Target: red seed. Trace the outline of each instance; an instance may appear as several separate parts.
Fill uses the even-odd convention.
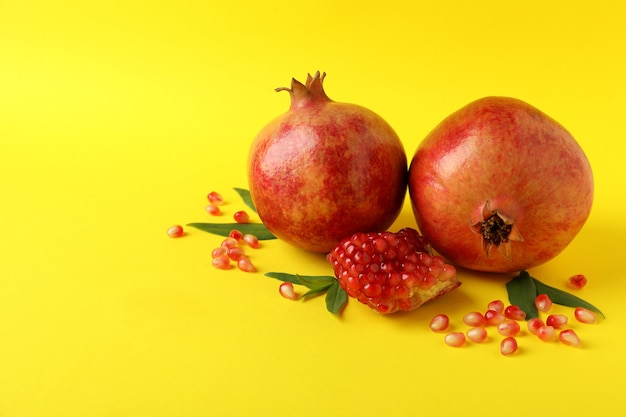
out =
[[[242,238],[243,241],[250,247],[254,249],[260,248],[260,244],[258,239],[255,235],[251,234],[244,234]]]
[[[466,332],[467,338],[471,341],[475,343],[481,343],[485,341],[487,337],[487,330],[483,327],[473,327]]]
[[[430,323],[429,325],[430,329],[436,332],[446,331],[449,325],[449,318],[447,315],[443,314],[438,314],[432,318]]]
[[[231,237],[237,240],[238,241],[242,240],[243,237],[243,233],[241,231],[234,229],[229,233],[229,237]]]
[[[503,313],[499,312],[495,310],[488,310],[485,314],[484,316],[486,321],[486,324],[492,326],[496,326],[503,322],[506,318]]]
[[[552,301],[548,295],[546,294],[539,294],[535,299],[535,305],[539,311],[544,312],[545,312],[549,311],[552,306]]]
[[[577,289],[581,289],[586,286],[587,282],[587,280],[585,276],[581,274],[580,274],[569,277],[567,283],[573,288]]]
[[[210,204],[205,207],[205,211],[211,215],[216,216],[221,215],[221,211],[220,208],[212,204]]]
[[[444,338],[444,341],[446,345],[454,347],[460,347],[464,345],[466,341],[466,339],[464,333],[460,332],[451,332],[447,334],[446,334]]]
[[[236,211],[238,212],[234,213],[233,217],[236,222],[241,224],[244,223],[249,223],[250,219],[249,215],[244,211]]]
[[[554,327],[556,329],[561,329],[566,326],[568,321],[568,317],[562,314],[550,314],[546,319],[546,325]]]
[[[559,340],[563,343],[569,346],[576,347],[580,346],[581,342],[580,339],[573,329],[569,329],[568,330],[564,330],[559,333]]]
[[[515,305],[510,305],[505,309],[504,313],[506,318],[513,320],[524,320],[526,316],[526,314],[519,306]]]
[[[550,341],[554,338],[556,333],[554,327],[545,325],[537,329],[537,335],[541,340],[546,341]]]
[[[248,257],[245,256],[243,257],[237,261],[237,265],[239,269],[245,272],[255,272],[256,270],[255,266],[252,263]]]
[[[484,326],[486,325],[486,321],[484,316],[479,312],[475,311],[467,313],[463,316],[463,322],[467,325],[473,327],[479,327]]]
[[[297,300],[298,298],[298,294],[296,294],[292,283],[290,282],[283,282],[279,287],[279,293],[285,298],[292,300]]]
[[[231,268],[230,259],[226,256],[219,256],[212,259],[212,264],[214,268],[226,270]]]
[[[506,336],[514,336],[520,333],[520,326],[518,322],[513,320],[506,320],[498,325],[497,330],[501,335]]]
[[[505,306],[504,302],[501,300],[494,300],[488,304],[488,310],[491,310],[502,313],[504,312]]]
[[[530,334],[537,335],[538,329],[541,327],[545,326],[544,322],[539,318],[532,318],[527,321],[527,326]]]
[[[577,307],[574,311],[574,315],[577,321],[587,324],[592,324],[596,322],[597,320],[597,316],[593,311],[586,309],[582,307]]]
[[[170,227],[167,231],[167,235],[172,238],[176,238],[181,237],[184,235],[184,231],[181,225],[175,225]]]
[[[228,248],[224,246],[221,246],[214,249],[213,248],[212,254],[212,258],[216,258],[222,256],[228,256]]]
[[[222,241],[221,246],[228,247],[226,248],[231,248],[237,246],[238,246],[238,241],[235,239],[231,237],[227,237]]]
[[[225,202],[224,201],[223,197],[218,193],[214,191],[211,191],[207,196],[208,201],[212,204],[218,206],[216,205],[221,205]]]
[[[231,247],[227,249],[227,253],[229,258],[234,261],[238,261],[244,257],[245,257],[245,252],[241,247],[237,246],[233,247]]]
[[[518,345],[516,339],[513,337],[505,337],[501,342],[500,348],[501,354],[506,356],[514,354],[518,349]]]

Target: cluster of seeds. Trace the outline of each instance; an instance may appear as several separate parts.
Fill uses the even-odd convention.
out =
[[[235,229],[230,232],[228,237],[224,239],[219,247],[212,250],[212,266],[218,269],[230,269],[233,261],[239,269],[245,272],[255,272],[256,268],[250,260],[242,246],[244,244],[251,248],[256,249],[261,247],[257,237],[251,234],[244,234],[240,231]]]
[[[485,313],[474,311],[466,313],[462,319],[463,323],[469,327],[465,332],[457,331],[448,331],[450,324],[450,318],[444,314],[438,314],[433,317],[429,325],[430,329],[436,332],[445,332],[444,343],[449,346],[456,347],[464,346],[469,341],[475,343],[484,343],[488,337],[487,327],[494,327],[499,335],[503,337],[500,343],[500,353],[506,356],[514,354],[518,349],[517,339],[522,333],[520,322],[526,320],[526,314],[519,306],[513,305],[506,306],[502,300],[494,300],[488,304],[487,309]],[[580,346],[581,342],[579,337],[573,329],[567,328],[568,319],[566,315],[556,313],[548,314],[552,306],[552,301],[547,294],[539,294],[535,300],[535,305],[540,312],[547,316],[544,320],[538,317],[529,319],[526,324],[529,333],[536,336],[542,341],[547,342],[558,339],[563,344],[574,347]],[[597,320],[597,315],[592,311],[582,307],[577,307],[574,311],[574,317],[576,321],[586,324],[594,324]]]

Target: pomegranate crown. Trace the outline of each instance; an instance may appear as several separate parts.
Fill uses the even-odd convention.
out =
[[[326,73],[321,73],[318,70],[312,77],[311,74],[307,74],[307,79],[305,84],[304,84],[292,77],[291,88],[281,87],[274,89],[278,92],[283,91],[289,91],[291,98],[291,109],[301,108],[317,102],[324,102],[331,101],[324,91],[323,83]]]

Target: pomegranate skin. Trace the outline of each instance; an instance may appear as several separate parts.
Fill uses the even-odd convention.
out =
[[[429,240],[434,249],[454,264],[473,270],[504,273],[527,269],[551,260],[566,248],[583,226],[591,211],[594,188],[591,166],[581,147],[564,127],[539,110],[521,100],[505,97],[486,97],[468,104],[442,121],[418,146],[409,170],[409,190],[413,211],[420,230]]]
[[[322,84],[325,75],[318,72],[313,77],[309,75],[305,86],[293,78],[291,88],[278,88],[291,92],[291,105],[289,110],[272,121],[261,130],[251,144],[248,160],[248,179],[251,196],[261,220],[270,231],[281,240],[307,251],[327,253],[344,238],[357,232],[374,232],[386,230],[400,214],[407,188],[407,157],[401,142],[391,126],[375,113],[361,106],[333,101],[326,96]]]

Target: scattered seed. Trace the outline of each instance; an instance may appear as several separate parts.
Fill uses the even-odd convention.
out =
[[[473,327],[479,327],[484,326],[486,325],[486,321],[484,316],[479,312],[475,311],[467,313],[463,316],[463,322],[467,325]]]
[[[545,325],[537,329],[537,335],[541,340],[546,342],[551,340],[555,337],[556,333],[554,327]]]
[[[184,231],[181,225],[175,225],[170,227],[167,231],[167,235],[172,238],[176,238],[181,237],[184,235]]]
[[[466,332],[466,335],[469,340],[475,343],[481,343],[485,341],[487,337],[487,330],[483,327],[473,327]]]
[[[445,344],[452,347],[460,347],[464,345],[466,341],[465,334],[461,332],[450,332],[445,335],[444,340]]]
[[[228,248],[224,246],[221,246],[214,249],[213,248],[212,254],[212,258],[216,258],[222,256],[228,256]]]
[[[577,307],[574,311],[574,315],[577,321],[587,324],[592,324],[596,322],[597,320],[597,316],[593,311],[586,309],[582,307]]]
[[[560,329],[564,328],[567,324],[568,320],[568,317],[562,314],[550,314],[546,319],[546,325],[554,327],[554,329]]]
[[[432,318],[430,323],[429,325],[430,329],[436,332],[439,332],[447,330],[449,325],[449,318],[447,315],[443,314],[438,314]]]
[[[226,256],[218,256],[212,259],[212,264],[214,268],[225,270],[230,269],[231,267],[230,259]]]
[[[221,205],[225,202],[222,196],[217,192],[215,191],[211,191],[207,196],[208,201],[212,204],[216,206]]]
[[[295,293],[294,287],[292,283],[287,281],[280,284],[279,289],[279,293],[285,298],[292,300],[297,300],[299,295]]]
[[[249,223],[250,219],[249,215],[244,211],[239,211],[235,213],[234,213],[233,217],[236,222],[241,224],[244,223]]]
[[[573,329],[562,330],[559,334],[559,340],[563,343],[569,346],[576,347],[580,346],[581,342],[580,339]]]
[[[255,235],[251,234],[244,234],[242,238],[243,241],[250,247],[254,249],[260,248],[260,244],[258,239]]]
[[[226,248],[231,248],[237,246],[238,246],[238,241],[232,237],[227,237],[222,241],[221,246],[228,247]]]
[[[496,326],[503,322],[506,318],[504,314],[495,310],[488,310],[485,314],[484,316],[486,321],[486,324],[492,326]]]
[[[227,253],[229,258],[234,261],[238,261],[244,257],[245,257],[245,252],[242,248],[238,246],[234,246],[234,247],[227,248]]]
[[[541,327],[545,326],[545,323],[539,318],[532,318],[527,321],[527,326],[530,334],[537,335],[538,329]]]
[[[488,310],[492,310],[501,313],[503,313],[505,309],[505,305],[503,301],[501,300],[495,300],[491,302],[487,305]]]
[[[497,328],[498,333],[504,336],[516,336],[520,331],[520,326],[518,322],[514,320],[507,319],[499,324]]]
[[[506,356],[514,354],[518,349],[518,345],[516,339],[513,337],[505,337],[501,342],[500,348],[501,354]]]
[[[231,237],[237,240],[238,241],[242,240],[243,236],[243,233],[240,231],[236,229],[234,229],[229,232],[229,237]]]
[[[587,280],[585,276],[581,274],[577,274],[568,278],[568,284],[573,288],[577,289],[581,289],[586,286],[587,282]]]
[[[552,306],[552,301],[548,295],[543,293],[536,296],[535,301],[535,305],[539,311],[544,312],[545,312],[549,311]]]
[[[205,207],[206,212],[210,214],[210,215],[217,216],[221,215],[221,211],[220,208],[213,204],[210,204]]]
[[[255,267],[247,256],[244,256],[237,261],[237,265],[239,269],[245,272],[255,272],[256,268]]]
[[[515,305],[510,305],[505,309],[504,313],[506,318],[513,320],[517,320],[520,321],[525,319],[526,318],[526,314],[519,306]]]

